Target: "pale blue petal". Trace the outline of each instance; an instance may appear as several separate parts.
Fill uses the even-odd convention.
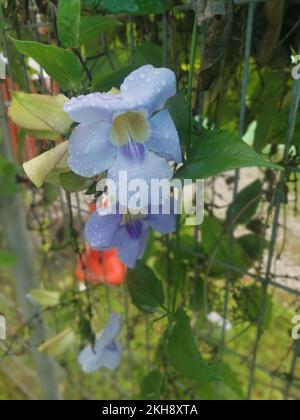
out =
[[[161,214],[159,215],[148,215],[146,219],[146,221],[152,229],[163,234],[172,233],[176,231],[177,224],[176,217],[174,214]]]
[[[102,364],[102,352],[100,353],[94,353],[91,346],[88,346],[80,353],[79,358],[79,362],[81,365],[83,372],[87,373],[91,373],[95,372],[99,370]]]
[[[137,260],[142,258],[145,250],[147,234],[147,230],[145,227],[140,237],[134,240],[129,234],[125,226],[123,226],[122,229],[118,230],[115,240],[114,244],[118,249],[118,253],[120,260],[130,268],[134,268],[136,266]]]
[[[94,93],[87,95],[74,98],[64,104],[64,110],[69,116],[75,122],[88,124],[99,121],[111,123],[115,114],[128,111],[128,104],[123,100],[122,95],[110,95],[99,93]]]
[[[106,171],[112,164],[116,155],[116,147],[110,143],[108,134],[111,127],[110,125],[99,122],[87,125],[81,124],[74,129],[69,142],[69,165],[73,172],[84,177],[92,177]]]
[[[115,340],[120,331],[121,325],[121,317],[115,313],[111,313],[109,321],[107,325],[96,341],[95,348],[92,350],[92,346],[88,346],[83,350],[79,356],[79,362],[82,366],[82,370],[87,373],[91,373],[96,371],[105,366],[111,369],[117,362],[120,355],[120,351],[119,346],[115,346]]]
[[[112,248],[112,243],[117,230],[120,225],[122,216],[117,214],[118,215],[107,215],[103,216],[98,214],[98,212],[94,212],[87,222],[85,229],[85,237],[87,241],[93,249],[100,250],[108,249]]]
[[[172,118],[168,110],[163,110],[155,115],[150,121],[151,129],[151,138],[147,141],[146,146],[148,149],[156,153],[170,161],[173,161],[177,163],[182,161],[182,156],[180,142],[178,133]]]
[[[121,347],[118,342],[115,340],[107,347],[106,347],[103,353],[102,361],[102,365],[107,368],[111,370],[115,370],[119,365],[121,358],[121,356],[122,352]]]
[[[151,181],[155,179],[159,181],[163,179],[170,181],[173,176],[173,170],[165,159],[146,149],[144,159],[142,162],[136,161],[129,161],[123,153],[119,152],[115,161],[108,172],[107,178],[113,180],[116,184],[118,194],[120,182],[125,182],[127,177],[127,187],[130,187],[130,182],[132,181],[139,180],[145,183],[148,187],[148,191],[146,190],[144,195],[146,201],[148,198],[148,204],[151,204]],[[122,206],[127,207],[130,199],[135,193],[135,191],[129,191],[126,197],[119,196],[119,201]],[[164,201],[165,197],[161,197],[157,204]],[[124,190],[123,184],[120,188]]]
[[[146,108],[151,116],[154,112],[163,108],[167,100],[176,95],[176,78],[174,72],[165,68],[155,68],[150,65],[146,65],[133,72],[126,78],[121,86],[122,95],[125,101],[131,105],[133,109]]]
[[[98,352],[102,351],[108,346],[110,346],[111,342],[115,340],[115,339],[118,335],[120,331],[122,320],[122,319],[119,315],[115,313],[111,313],[110,316],[109,320],[105,328],[99,337],[96,342],[95,348],[96,352]]]

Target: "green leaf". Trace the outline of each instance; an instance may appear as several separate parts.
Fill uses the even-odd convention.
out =
[[[2,268],[12,266],[16,263],[17,259],[16,256],[11,253],[7,251],[0,251],[0,268]]]
[[[269,242],[267,240],[260,236],[255,234],[248,234],[238,238],[238,241],[241,246],[244,250],[248,257],[253,261],[258,261],[262,258],[264,250],[268,246]]]
[[[67,329],[61,333],[51,338],[45,342],[38,348],[39,352],[42,352],[49,356],[58,356],[64,353],[75,344],[76,338],[74,332],[69,328]]]
[[[259,322],[260,315],[263,302],[263,292],[261,287],[254,285],[241,288],[238,293],[236,293],[234,297],[237,304],[237,310],[240,314],[243,320],[249,322],[253,324],[258,324]],[[272,296],[269,293],[267,296],[265,308],[265,316],[263,322],[263,328],[265,329],[269,328],[272,320],[273,308]]]
[[[65,173],[60,174],[60,182],[65,191],[72,193],[79,192],[87,189],[90,185],[92,181],[90,179],[82,177],[70,171]]]
[[[238,194],[235,202],[231,204],[228,210],[227,215],[227,221],[234,219],[236,224],[244,224],[248,222],[256,214],[259,204],[261,200],[262,188],[262,183],[260,180],[256,180],[245,188]]]
[[[167,354],[172,364],[177,371],[188,378],[197,381],[198,383],[215,382],[220,381],[220,379],[211,369],[200,353],[195,342],[190,324],[190,320],[183,310],[178,310],[175,322],[169,330],[167,334]]]
[[[48,206],[52,204],[57,200],[59,196],[61,191],[60,186],[57,185],[53,183],[47,182],[46,182],[43,189],[43,198],[41,202],[41,205],[44,206]]]
[[[218,277],[220,276],[224,277],[224,273],[229,262],[229,256],[232,260],[230,265],[239,269],[242,270],[248,269],[251,264],[249,258],[239,242],[234,238],[230,239],[226,227],[222,222],[222,221],[214,217],[206,217],[201,227],[202,235],[202,248],[208,257],[207,263],[210,265],[210,275]],[[232,270],[230,273],[232,280],[241,277],[241,273]],[[229,253],[228,242],[231,241],[231,256]]]
[[[188,123],[187,125],[188,117],[188,107],[186,99],[185,91],[181,90],[183,91],[178,92],[176,96],[170,99],[167,103],[166,107],[170,112],[174,121],[181,140],[181,144],[185,144],[185,140],[187,135],[188,129]]]
[[[55,140],[62,134],[67,133],[71,126],[72,122],[63,109],[64,104],[68,101],[68,98],[61,94],[56,96],[33,94],[29,94],[21,92],[13,92],[12,97],[12,102],[9,109],[9,117],[18,125],[34,134],[39,138]]]
[[[130,295],[133,303],[141,310],[146,313],[152,313],[156,311],[160,306],[164,304],[164,293],[162,283],[158,279],[153,271],[143,263],[139,262],[137,266],[134,270],[130,270],[128,274],[127,282]]]
[[[120,13],[128,13],[138,15],[153,14],[157,14],[162,13],[169,9],[170,9],[171,5],[169,0],[100,0],[100,5],[106,10],[111,13],[117,14]]]
[[[205,179],[222,173],[228,171],[245,167],[264,167],[276,169],[281,169],[281,167],[266,160],[249,146],[238,136],[226,130],[221,130],[217,129],[208,131],[199,137],[198,141],[193,146],[190,160],[178,171],[177,176],[182,179]]]
[[[34,301],[41,305],[41,306],[50,307],[58,305],[60,301],[60,294],[57,292],[50,291],[39,289],[35,289],[31,290],[30,295]]]
[[[23,41],[13,40],[19,52],[27,56],[31,57],[39,63],[49,75],[52,78],[57,81],[62,89],[69,90],[67,89],[76,90],[79,88],[83,73],[80,63],[72,52],[52,45],[45,45],[37,42],[29,41]]]
[[[141,387],[141,399],[144,400],[158,400],[160,399],[163,386],[163,377],[159,370],[154,370],[145,377]]]
[[[254,114],[257,124],[255,135],[254,145],[253,146],[256,151],[261,152],[268,143],[273,143],[272,136],[270,132],[271,127],[281,119],[283,113],[278,111],[280,105],[282,101],[282,97],[286,88],[286,82],[281,72],[276,72],[266,67],[262,72],[258,81],[258,85],[253,95],[254,101]],[[288,119],[285,120],[285,127],[281,139],[281,143],[284,143],[285,139],[285,135],[287,128],[287,123]]]
[[[221,384],[219,384],[219,399],[222,400],[238,401],[244,399],[244,394],[243,389],[238,376],[232,369],[229,364],[222,363],[220,366],[220,362],[212,364],[212,367],[216,370],[220,369],[222,373],[222,378],[223,380]],[[216,389],[214,384],[209,383],[209,384],[200,385],[199,392],[201,396],[204,400],[214,400],[216,395]]]
[[[150,64],[156,67],[161,67],[163,63],[163,52],[161,47],[157,45],[150,42],[144,42],[143,44],[139,45],[135,51],[135,62],[140,66]]]
[[[95,74],[92,87],[93,91],[98,91],[105,92],[109,91],[113,87],[119,88],[124,80],[130,73],[138,68],[138,66],[130,65],[131,66],[126,66],[116,71],[102,74],[104,73],[100,70],[99,74]]]
[[[64,48],[77,48],[79,45],[80,21],[81,21],[81,0],[59,0],[57,15],[57,26],[58,36],[61,43]]]
[[[270,127],[269,134],[269,143],[274,144],[285,144],[286,134],[288,130],[289,119],[290,107],[286,105],[281,111],[276,113],[275,116],[273,113],[272,123]],[[300,111],[299,109],[296,118],[295,130],[293,136],[293,144],[299,146],[300,142]]]
[[[121,23],[115,19],[110,17],[104,16],[84,16],[81,18],[80,35],[79,41],[81,46],[86,43],[92,38],[97,38],[100,34],[104,32],[109,31],[121,25]]]

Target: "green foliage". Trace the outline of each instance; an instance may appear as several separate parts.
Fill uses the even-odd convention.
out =
[[[30,295],[35,302],[36,302],[42,306],[46,307],[50,307],[58,305],[60,301],[60,294],[57,292],[40,289],[33,289],[35,290],[31,290]]]
[[[219,370],[222,374],[222,383],[218,384],[220,397],[218,399],[222,400],[238,401],[243,399],[244,393],[239,379],[237,375],[234,371],[228,364],[224,363],[216,363],[211,366],[216,370]],[[205,384],[200,387],[200,391],[201,397],[207,400],[215,400],[215,386],[212,384]]]
[[[263,253],[266,247],[268,246],[269,242],[260,236],[255,234],[248,234],[238,238],[238,241],[241,246],[244,250],[247,255],[253,262],[258,261],[262,258]]]
[[[233,220],[237,224],[244,224],[248,222],[256,214],[259,204],[261,200],[262,188],[262,183],[260,180],[256,180],[240,192],[237,197],[234,203],[231,204],[228,210],[227,215],[227,220],[229,221]]]
[[[277,113],[275,117],[272,119],[272,123],[270,127],[269,134],[269,142],[272,144],[284,144],[286,138],[288,127],[290,108],[286,105],[281,111]],[[300,146],[300,111],[297,112],[295,131],[293,135],[293,144]]]
[[[220,379],[211,369],[198,350],[192,331],[190,324],[190,320],[183,310],[178,310],[174,323],[169,329],[167,333],[167,355],[174,368],[180,373],[185,376],[200,383],[213,382],[219,381]]]
[[[107,92],[113,87],[119,88],[123,81],[130,73],[138,68],[138,66],[130,65],[111,72],[105,73],[101,70],[100,70],[98,75],[97,72],[94,76],[92,89],[95,91]]]
[[[238,136],[226,130],[211,130],[204,133],[193,146],[190,159],[186,162],[185,166],[178,171],[177,176],[182,179],[205,179],[209,177],[217,175],[230,170],[239,169],[245,167],[262,167],[278,169],[280,167],[269,162],[259,155]]]
[[[156,276],[154,272],[147,266],[140,262],[135,269],[130,271],[127,279],[128,289],[133,303],[142,311],[146,313],[152,313],[156,311],[160,306],[164,304],[164,293],[162,285],[160,281]]]
[[[59,0],[57,15],[57,26],[58,36],[63,47],[66,48],[77,48],[79,45],[80,23],[81,21],[81,0],[72,0],[71,5],[69,0]]]
[[[185,92],[182,90],[174,97],[169,100],[167,104],[167,108],[170,112],[175,122],[177,130],[179,134],[182,144],[185,144],[186,142],[188,127],[188,107],[186,99]]]
[[[210,269],[210,275],[222,277],[228,266],[228,264],[240,270],[244,270],[250,267],[252,263],[244,250],[236,238],[230,238],[225,226],[221,221],[214,217],[206,217],[201,228],[202,232],[202,246],[203,250],[207,255],[209,257],[207,262]],[[238,271],[232,271],[230,276],[235,279],[243,275]],[[231,245],[231,253],[229,250],[229,242]]]
[[[43,187],[43,198],[41,204],[44,206],[48,206],[52,204],[58,199],[60,192],[60,186],[59,186],[56,184],[48,182],[46,182]]]
[[[39,346],[38,350],[43,353],[49,356],[56,357],[61,355],[71,348],[76,343],[76,337],[73,331],[69,328],[62,332],[52,337]]]
[[[121,25],[119,21],[110,17],[104,16],[83,16],[81,20],[79,41],[80,45],[86,44],[90,39],[97,38],[102,33],[110,31],[117,27]]]
[[[285,87],[285,82],[282,73],[275,72],[268,69],[264,69],[262,75],[263,79],[265,83],[262,90],[261,84],[261,80],[259,80],[259,85],[256,89],[253,95],[257,102],[254,105],[254,110],[257,126],[255,134],[254,147],[258,152],[262,151],[266,145],[272,142],[270,135],[270,128],[278,118],[280,118],[279,106]],[[282,144],[284,142],[284,138],[281,141]]]
[[[139,66],[146,65],[150,64],[156,67],[161,67],[163,63],[162,64],[163,56],[163,52],[161,47],[154,44],[150,42],[144,42],[143,44],[139,45],[137,49],[135,51],[134,58],[135,56],[135,61]]]
[[[235,300],[237,304],[237,309],[240,314],[242,319],[251,323],[252,324],[258,324],[260,320],[260,316],[262,309],[263,303],[265,303],[265,316],[263,321],[263,325],[264,329],[269,328],[272,319],[273,307],[272,296],[268,294],[267,297],[266,302],[263,302],[263,297],[263,293],[262,288],[256,285],[252,285],[240,289],[235,295]]]
[[[123,13],[128,13],[138,15],[143,15],[153,13],[155,14],[164,12],[170,8],[170,0],[100,0],[98,3],[106,10],[111,13],[116,13],[114,14]],[[85,0],[87,3],[89,1]]]
[[[60,177],[59,175],[61,185],[64,189],[66,191],[70,193],[73,193],[82,191],[87,189],[90,185],[92,181],[90,179],[82,177],[70,171],[60,174]]]
[[[39,63],[50,76],[60,84],[61,88],[66,90],[68,89],[75,90],[79,89],[83,74],[81,66],[78,60],[72,52],[52,45],[46,45],[41,43],[30,41],[23,41],[13,40],[19,52],[27,56],[31,57]]]
[[[141,399],[146,400],[159,400],[161,396],[163,385],[163,377],[159,370],[155,370],[151,372],[144,378],[141,388]]]

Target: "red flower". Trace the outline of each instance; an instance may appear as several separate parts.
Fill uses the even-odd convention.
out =
[[[108,251],[96,251],[89,248],[81,260],[77,264],[75,275],[78,281],[86,281],[92,284],[97,284],[102,283],[114,286],[120,285],[124,282],[127,271],[127,267],[119,260],[117,250],[113,249]]]

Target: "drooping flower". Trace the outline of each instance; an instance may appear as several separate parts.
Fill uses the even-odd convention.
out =
[[[129,212],[123,214],[119,211],[114,214],[101,214],[97,211],[91,216],[87,223],[85,230],[85,236],[87,241],[93,249],[101,250],[117,248],[120,260],[130,268],[134,268],[137,261],[143,257],[147,245],[149,228],[164,234],[176,232],[176,218],[175,214],[164,214],[161,207],[157,214],[130,214]]]
[[[104,330],[99,335],[96,341],[94,348],[91,345],[86,347],[81,353],[79,357],[79,362],[82,366],[82,370],[86,373],[92,373],[98,371],[100,368],[105,367],[111,370],[115,370],[119,365],[121,357],[121,348],[116,338],[118,336],[121,326],[121,318],[117,313],[112,313],[108,323]]]
[[[164,178],[171,179],[172,171],[167,161],[181,162],[182,158],[178,133],[168,110],[162,110],[167,100],[176,94],[176,78],[173,72],[164,68],[157,69],[150,65],[146,65],[133,72],[126,78],[121,86],[120,90],[114,89],[107,93],[95,93],[71,99],[64,107],[71,119],[79,124],[74,130],[70,138],[69,153],[69,165],[74,172],[84,177],[92,177],[112,168],[112,177],[115,173],[115,168],[121,168],[126,167],[130,173],[131,164],[134,168],[134,177],[144,180],[149,183],[155,174],[157,179]],[[110,170],[107,177],[110,178]]]
[[[103,283],[112,286],[116,286],[120,285],[124,282],[127,270],[127,267],[122,263],[118,257],[117,250],[113,249],[108,251],[97,251],[90,249],[88,249],[82,259],[77,264],[75,274],[78,281],[87,281],[88,283],[95,284]]]

